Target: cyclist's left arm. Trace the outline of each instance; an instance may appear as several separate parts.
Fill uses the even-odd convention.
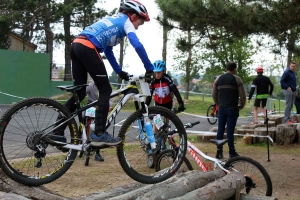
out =
[[[137,53],[142,61],[147,72],[148,71],[153,71],[153,66],[149,59],[145,49],[141,42],[139,40],[134,32],[129,32],[127,36],[131,44],[135,49]]]
[[[112,50],[113,48],[112,46],[108,46],[104,49],[104,53],[113,69],[118,75],[122,70],[118,63],[117,63],[116,59]]]
[[[176,97],[178,104],[179,104],[178,111],[183,111],[185,110],[184,103],[180,94],[178,90],[176,85],[174,83],[172,79],[166,74],[164,74],[163,79],[163,81],[166,81],[170,89],[170,96],[172,92]]]

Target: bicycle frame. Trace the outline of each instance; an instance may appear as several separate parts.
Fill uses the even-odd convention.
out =
[[[190,152],[191,155],[201,169],[205,172],[209,171],[209,165],[208,165],[201,160],[200,157],[202,157],[207,160],[214,162],[214,170],[218,167],[220,168],[227,173],[230,173],[230,171],[229,171],[222,166],[222,165],[226,164],[224,162],[216,158],[211,157],[205,154],[195,146],[191,143],[188,140],[187,143],[187,151]]]
[[[130,81],[129,85],[114,92],[110,96],[110,98],[116,97],[122,94],[124,95],[109,114],[107,118],[106,125],[106,130],[111,124],[111,123],[116,117],[122,108],[131,97],[133,97],[134,103],[137,111],[139,108],[138,100],[140,104],[143,111],[143,115],[146,116],[148,115],[147,105],[145,105],[143,96],[150,95],[149,86],[144,80],[144,77],[140,76],[134,76],[130,77]],[[86,151],[90,145],[88,143],[90,138],[87,138],[86,131],[81,113],[86,110],[96,105],[98,100],[96,100],[83,107],[80,107],[80,103],[76,104],[77,108],[75,112],[73,112],[71,117],[63,121],[65,119],[61,119],[54,124],[51,125],[43,130],[44,134],[43,133],[42,138],[50,133],[56,129],[62,126],[72,119],[78,116],[79,122],[79,132],[82,138],[72,138],[74,139],[78,139],[83,142],[80,144],[71,144],[63,143],[66,145],[61,146],[62,142],[52,141],[51,142],[56,144],[60,144],[61,148],[64,148],[82,151]],[[136,80],[140,82],[142,92],[140,94],[136,84]],[[76,102],[79,102],[79,99],[75,91],[74,96]],[[45,131],[51,127],[52,127],[49,131]],[[58,123],[58,125],[54,125]]]

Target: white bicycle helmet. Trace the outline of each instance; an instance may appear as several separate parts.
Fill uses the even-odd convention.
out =
[[[122,11],[129,12],[133,12],[140,16],[140,17],[144,18],[146,22],[150,21],[149,14],[148,16],[147,10],[143,4],[136,0],[130,0],[126,1],[124,0],[121,4],[119,10],[119,12],[124,12]]]

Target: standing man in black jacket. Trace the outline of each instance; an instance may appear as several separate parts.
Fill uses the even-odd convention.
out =
[[[237,65],[233,62],[229,62],[226,67],[227,72],[217,78],[215,81],[213,89],[213,94],[212,94],[214,102],[219,106],[218,115],[218,127],[217,138],[218,140],[223,139],[226,123],[227,125],[227,129],[226,133],[228,141],[229,153],[229,157],[232,158],[240,155],[236,151],[234,145],[234,132],[237,120],[239,116],[239,112],[244,106],[246,102],[246,97],[245,90],[243,86],[243,83],[239,76],[235,75],[237,70]],[[220,159],[223,158],[223,149],[218,149],[217,151],[216,158]]]
[[[254,116],[254,122],[251,124],[258,124],[258,107],[261,107],[262,111],[263,109],[264,117],[266,117],[266,112],[265,108],[267,100],[268,97],[272,95],[273,89],[274,87],[271,81],[268,77],[264,76],[263,75],[263,67],[261,66],[256,67],[257,77],[255,77],[252,83],[249,95],[248,102],[249,104],[256,88],[256,98],[254,104],[254,112],[253,110]]]
[[[296,69],[296,63],[293,61],[291,61],[290,66],[286,68],[286,69],[283,74],[280,81],[281,87],[283,90],[283,95],[284,93],[286,103],[284,115],[284,122],[287,124],[295,123],[297,121],[295,121],[290,118],[291,112],[295,98],[295,94],[297,87],[297,76],[295,71]]]

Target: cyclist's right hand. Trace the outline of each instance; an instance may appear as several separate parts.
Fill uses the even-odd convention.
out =
[[[129,81],[129,74],[126,72],[122,71],[118,73],[119,77],[124,80],[127,81]]]
[[[155,79],[155,74],[152,70],[150,71],[146,71],[145,76],[145,82],[149,83],[153,80]]]
[[[178,108],[178,112],[181,112],[185,110],[187,108],[185,108],[183,103],[180,103]]]

